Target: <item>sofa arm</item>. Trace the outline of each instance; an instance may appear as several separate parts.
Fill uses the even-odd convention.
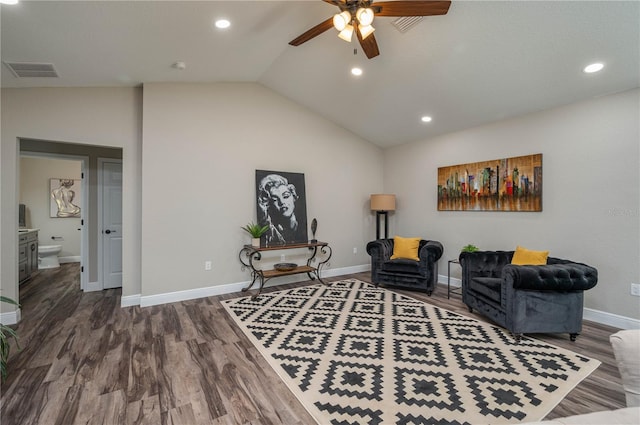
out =
[[[507,265],[503,268],[502,275],[503,279],[509,285],[516,289],[531,290],[547,290],[568,291],[587,290],[593,288],[597,283],[598,274],[596,269],[587,265],[579,263],[568,262],[561,264],[533,265]]]
[[[368,243],[366,247],[367,252],[371,257],[371,278],[374,283],[379,281],[378,273],[381,269],[383,263],[389,259],[393,253],[393,239],[378,239]]]
[[[367,253],[371,256],[374,261],[380,262],[380,263],[389,259],[393,253],[393,239],[380,239],[369,242],[366,247]]]
[[[436,263],[442,256],[444,249],[442,244],[437,241],[427,240],[421,247],[419,253],[419,257],[422,264],[425,265]]]
[[[629,330],[622,330],[610,335],[609,339],[612,346],[625,392],[626,400],[627,407],[636,407],[640,406],[640,360],[638,357],[638,352],[640,348],[640,330],[635,329]]]

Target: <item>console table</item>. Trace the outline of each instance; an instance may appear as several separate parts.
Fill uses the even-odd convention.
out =
[[[328,262],[333,252],[327,242],[318,242],[305,243],[256,247],[251,245],[244,245],[239,254],[239,259],[242,265],[243,270],[247,267],[251,272],[251,283],[246,287],[241,289],[243,292],[247,291],[258,281],[259,287],[257,292],[252,297],[253,300],[260,294],[267,280],[277,277],[306,273],[311,280],[318,279],[322,284],[326,285],[320,276],[321,270]],[[309,256],[305,265],[301,265],[289,270],[284,271],[273,269],[262,270],[259,266],[263,252],[270,251],[298,249],[306,249],[309,251]],[[317,257],[319,252],[324,259]],[[312,263],[319,262],[314,266]]]

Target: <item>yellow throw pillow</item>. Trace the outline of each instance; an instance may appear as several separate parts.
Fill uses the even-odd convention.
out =
[[[550,251],[536,251],[530,250],[517,246],[512,259],[511,264],[518,265],[543,265],[547,264],[547,258]]]
[[[418,252],[419,245],[421,238],[406,238],[395,236],[394,239],[394,246],[393,255],[389,258],[394,259],[403,258],[412,260],[419,261]]]

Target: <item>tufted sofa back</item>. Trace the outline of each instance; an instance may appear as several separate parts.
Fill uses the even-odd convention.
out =
[[[473,275],[472,277],[479,277],[500,278],[502,275],[502,270],[506,265],[510,264],[514,253],[514,251],[481,251],[477,252],[462,252],[459,256],[459,260],[461,264],[466,265],[465,269],[472,271]]]

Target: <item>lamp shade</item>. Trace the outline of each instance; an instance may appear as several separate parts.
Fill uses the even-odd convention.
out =
[[[372,194],[370,198],[370,205],[372,211],[395,211],[396,205],[396,199],[395,195],[391,194]]]
[[[349,11],[346,10],[342,12],[333,16],[333,24],[335,28],[339,31],[343,31],[348,24],[350,24],[352,18],[349,12]]]
[[[344,41],[351,42],[352,37],[354,29],[353,25],[348,24],[338,35],[338,37],[344,40]]]
[[[356,17],[361,25],[366,26],[371,25],[373,21],[374,17],[374,13],[372,9],[370,8],[359,8],[356,13]]]
[[[370,25],[364,26],[365,25],[360,25],[359,27],[358,25],[359,32],[360,30],[361,37],[363,40],[365,39],[375,31],[375,29],[374,27]]]

